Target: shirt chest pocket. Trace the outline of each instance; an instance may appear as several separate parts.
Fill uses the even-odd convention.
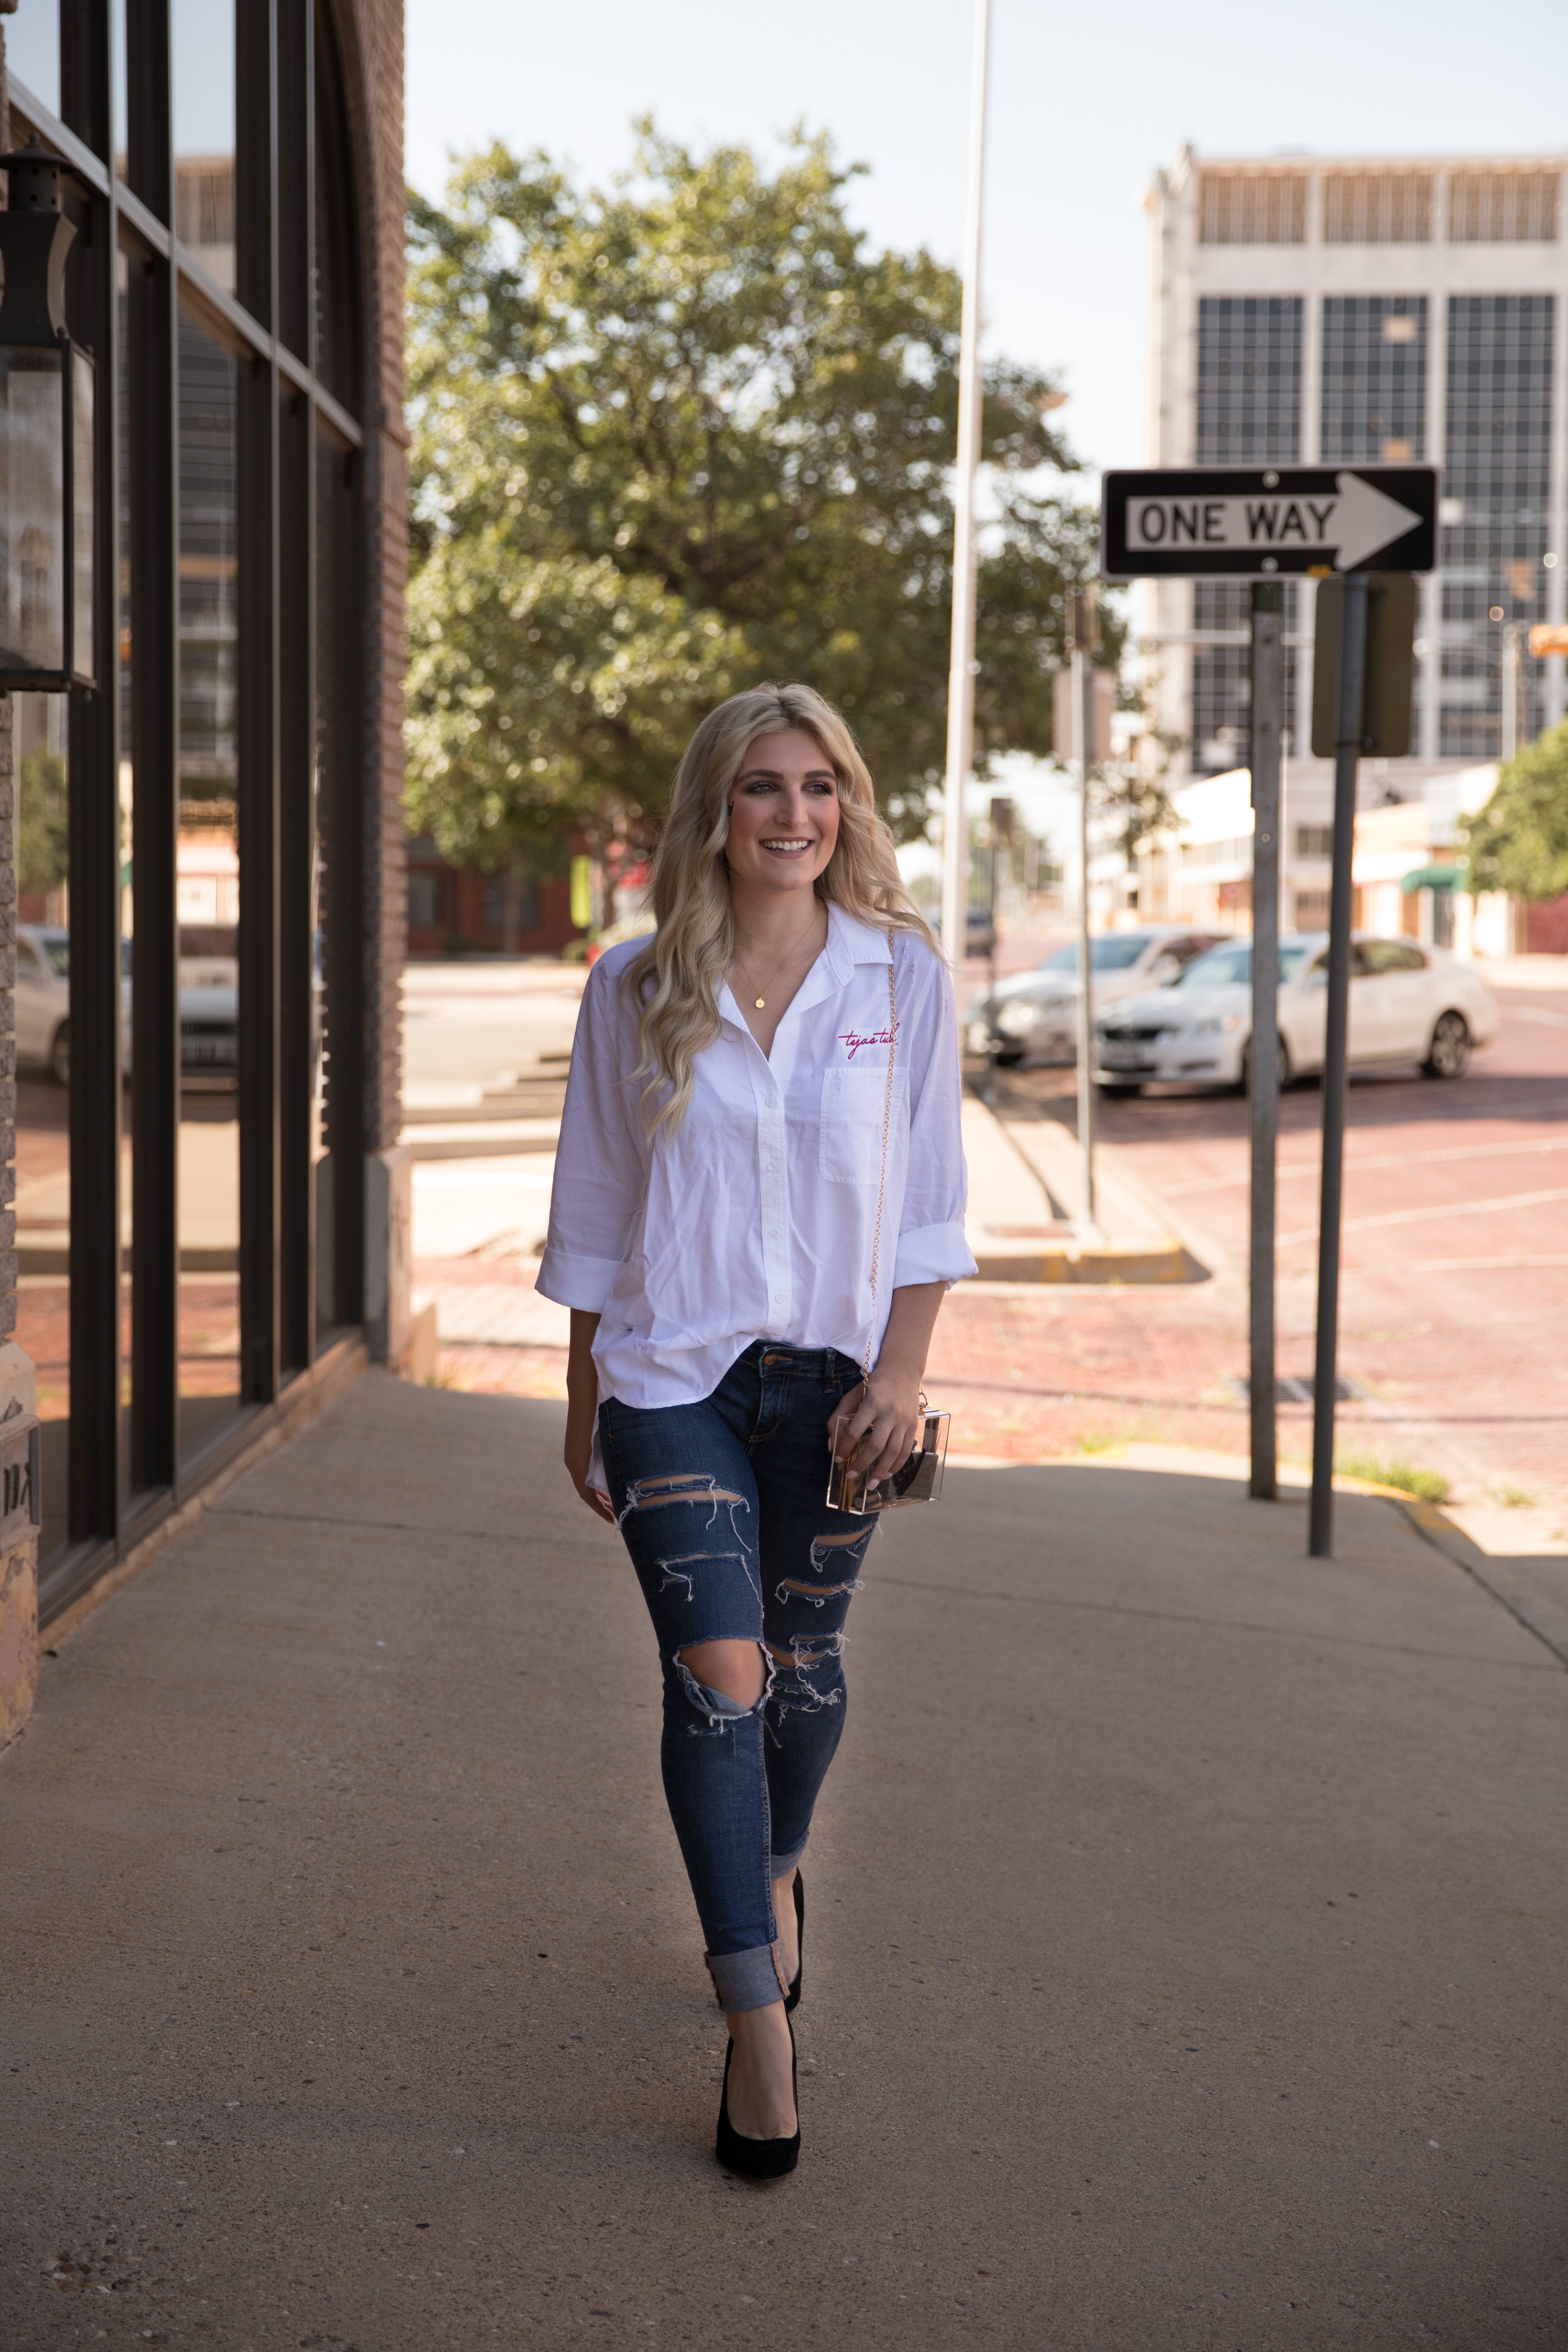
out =
[[[886,1065],[868,1067],[833,1066],[824,1074],[820,1125],[820,1171],[824,1178],[835,1181],[865,1185],[876,1184],[881,1173],[884,1121],[889,1088]],[[891,1116],[889,1121],[889,1144],[901,1121],[907,1095],[907,1072],[896,1067],[893,1072]]]

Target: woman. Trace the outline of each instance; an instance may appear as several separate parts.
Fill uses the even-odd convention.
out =
[[[802,1860],[816,1798],[844,1727],[844,1622],[875,1521],[827,1507],[831,1423],[844,1405],[839,1450],[881,1477],[907,1460],[918,1434],[921,1379],[943,1290],[975,1269],[964,1239],[959,1071],[952,987],[930,934],[901,885],[868,772],[842,719],[811,688],[795,684],[738,694],[704,719],[681,761],[654,876],[655,936],[610,950],[592,969],[579,1019],[539,1290],[573,1309],[565,1463],[584,1503],[621,1528],[654,1623],[664,1681],[663,1780],[731,2036],[717,2143],[721,2162],[759,2178],[792,2170],[799,2154],[791,2012],[801,1991]]]

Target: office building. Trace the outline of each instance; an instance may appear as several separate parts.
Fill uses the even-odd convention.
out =
[[[1363,805],[1436,793],[1451,803],[1459,773],[1497,759],[1504,748],[1504,646],[1508,630],[1564,618],[1568,562],[1568,228],[1563,156],[1208,160],[1186,149],[1152,187],[1152,342],[1148,463],[1165,465],[1436,461],[1443,470],[1439,572],[1422,584],[1412,748],[1408,761],[1363,763]],[[1177,749],[1171,772],[1176,784],[1236,768],[1247,758],[1247,583],[1141,583],[1135,611],[1152,724]],[[1286,919],[1295,919],[1295,835],[1318,843],[1331,814],[1330,769],[1307,755],[1313,591],[1305,582],[1288,584]],[[1525,657],[1513,715],[1522,741],[1568,710],[1564,660]],[[1327,879],[1321,860],[1299,883],[1314,913]]]

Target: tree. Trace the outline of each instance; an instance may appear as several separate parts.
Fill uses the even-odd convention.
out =
[[[1491,799],[1468,824],[1466,841],[1469,860],[1468,886],[1472,892],[1500,890],[1531,900],[1551,899],[1568,891],[1568,724],[1567,720],[1542,734],[1501,769]]]
[[[741,146],[696,155],[642,124],[634,171],[605,191],[580,190],[542,152],[519,159],[499,145],[457,168],[443,208],[412,199],[411,365],[415,567],[411,585],[410,820],[452,858],[537,870],[571,824],[640,839],[663,804],[679,751],[703,710],[732,690],[771,677],[807,678],[847,711],[901,835],[921,834],[944,765],[961,282],[925,254],[875,253],[844,216],[846,184],[826,140],[797,136],[773,176]],[[1039,486],[1039,469],[1076,464],[1045,420],[1048,379],[1001,361],[987,370],[982,441],[991,495],[979,583],[977,764],[1004,750],[1049,751],[1052,672],[1061,664],[1069,590],[1094,570],[1094,517]]]
[[[41,747],[23,758],[19,765],[16,839],[16,887],[21,893],[43,895],[57,887],[68,874],[68,799],[67,764],[60,756]]]

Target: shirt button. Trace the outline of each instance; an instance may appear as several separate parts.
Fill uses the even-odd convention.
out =
[[[775,1173],[780,1171],[780,1163],[776,1160],[768,1162],[768,1171]]]
[[[781,1235],[781,1229],[775,1226],[769,1229],[771,1238],[779,1238]]]

